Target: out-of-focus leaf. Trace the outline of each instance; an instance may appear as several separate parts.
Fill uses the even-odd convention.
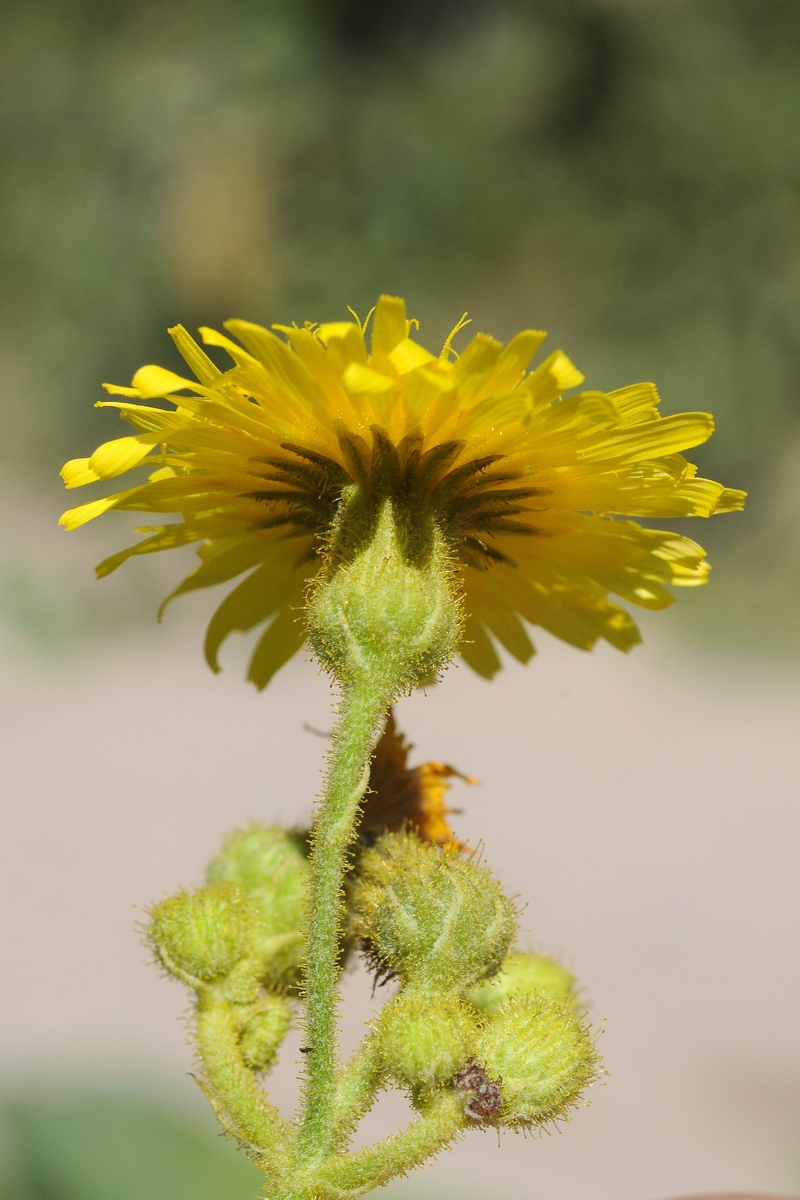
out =
[[[212,1130],[160,1104],[135,1096],[84,1093],[26,1097],[7,1102],[3,1107],[5,1169],[0,1175],[0,1200],[251,1200],[260,1194],[262,1176],[235,1148]]]

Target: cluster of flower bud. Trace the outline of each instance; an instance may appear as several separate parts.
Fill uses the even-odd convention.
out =
[[[153,907],[148,937],[165,968],[193,987],[227,976],[236,962],[245,957],[258,964],[254,969],[262,987],[280,990],[295,987],[299,980],[305,895],[309,870],[304,840],[278,827],[255,825],[230,834],[207,870],[208,886],[193,893],[182,892]]]
[[[304,901],[309,879],[307,848],[302,836],[275,826],[252,825],[229,835],[207,869],[208,884],[225,882],[237,884],[243,891],[255,910],[253,952],[261,964],[261,979],[264,987],[276,989],[295,988],[299,982],[303,945]]]
[[[562,1115],[596,1077],[599,1065],[590,1032],[578,1010],[572,974],[543,956],[509,952],[518,925],[514,908],[489,870],[451,848],[433,847],[408,832],[386,834],[361,855],[350,897],[355,926],[377,971],[400,979],[401,989],[376,1018],[374,1032],[385,1075],[411,1090],[413,1102],[424,1099],[431,1089],[451,1088],[462,1099],[465,1123],[527,1127]]]
[[[208,869],[206,886],[192,892],[182,891],[152,907],[146,937],[159,962],[168,972],[192,988],[203,1002],[210,998],[227,1005],[234,1016],[243,1063],[255,1070],[269,1069],[293,1018],[289,995],[298,983],[303,940],[304,896],[308,878],[308,863],[302,838],[276,827],[254,825],[230,835]]]
[[[517,931],[516,910],[491,872],[455,847],[434,847],[412,832],[386,833],[360,855],[349,886],[350,936],[360,938],[377,971],[400,980],[400,993],[383,1008],[373,1027],[383,1075],[410,1089],[414,1103],[423,1102],[433,1089],[451,1088],[462,1100],[465,1124],[531,1126],[562,1115],[597,1074],[598,1062],[591,1035],[579,1011],[573,976],[559,964],[539,955],[510,950]],[[255,825],[230,834],[209,867],[206,886],[193,892],[183,891],[153,907],[147,937],[163,967],[202,996],[212,993],[234,1011],[241,1060],[254,1071],[270,1068],[293,1017],[289,997],[299,981],[305,896],[309,870],[304,839],[279,828]]]

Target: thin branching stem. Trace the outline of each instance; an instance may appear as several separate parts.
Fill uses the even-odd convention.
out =
[[[465,1123],[463,1106],[453,1091],[443,1091],[434,1095],[425,1107],[421,1116],[396,1135],[351,1154],[330,1158],[319,1172],[318,1179],[322,1182],[349,1196],[358,1196],[384,1184],[393,1178],[428,1160],[461,1134]]]

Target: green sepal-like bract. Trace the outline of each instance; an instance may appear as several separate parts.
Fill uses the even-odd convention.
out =
[[[253,951],[261,966],[260,978],[265,986],[279,989],[298,984],[302,951],[302,929],[304,922],[304,898],[308,884],[309,868],[305,845],[300,837],[279,827],[254,824],[230,834],[208,868],[207,877],[211,883],[226,881],[239,885],[254,907],[255,917]]]
[[[516,932],[516,912],[490,870],[462,857],[457,850],[430,846],[410,832],[387,834],[362,854],[352,895],[356,932],[365,942],[378,966],[419,990],[455,994],[497,971]]]

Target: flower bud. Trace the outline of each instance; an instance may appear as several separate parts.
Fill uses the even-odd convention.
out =
[[[290,1003],[286,997],[275,994],[267,994],[259,1002],[255,1013],[251,1016],[240,1035],[240,1048],[245,1063],[252,1068],[258,1070],[267,1070],[275,1060],[278,1049],[290,1026],[292,1017],[292,1011]]]
[[[194,988],[226,977],[252,949],[256,914],[241,888],[231,883],[216,883],[191,893],[184,891],[153,906],[147,936],[158,958],[168,971]]]
[[[492,978],[484,981],[470,991],[467,999],[481,1011],[493,1012],[512,998],[537,993],[561,1003],[572,1012],[578,1012],[578,1002],[574,992],[575,979],[573,975],[562,966],[546,957],[518,951],[508,956],[504,961],[498,974]]]
[[[496,972],[516,932],[516,915],[512,905],[489,870],[459,856],[457,850],[423,844],[414,833],[388,833],[362,855],[352,895],[356,932],[367,942],[370,954],[384,973],[396,975],[419,990],[457,992]]]
[[[544,1123],[561,1115],[575,1103],[580,1093],[598,1077],[599,1060],[588,1028],[564,1006],[539,994],[533,994],[510,1002],[493,1015],[477,1039],[475,1057],[488,1076],[501,1084],[503,1105],[492,1122],[512,1126],[524,1126]]]
[[[383,1009],[375,1027],[384,1066],[388,1074],[399,1083],[412,1086],[422,1085],[435,1086],[451,1080],[472,1054],[478,1027],[467,1006],[456,997],[419,995],[412,992],[403,992]]]
[[[210,882],[229,881],[240,886],[253,904],[256,914],[254,952],[263,965],[262,980],[268,986],[295,985],[299,978],[304,912],[303,901],[308,882],[309,867],[304,844],[297,836],[276,826],[253,825],[228,835],[221,849],[208,868],[207,877]]]
[[[331,541],[328,568],[322,575],[306,609],[310,642],[321,665],[343,685],[366,675],[395,697],[433,676],[450,660],[459,639],[462,625],[461,605],[456,591],[450,555],[440,532],[431,523],[428,531],[422,518],[412,538],[396,521],[391,501],[384,501],[374,521],[358,509],[360,500],[356,494],[344,497]]]

